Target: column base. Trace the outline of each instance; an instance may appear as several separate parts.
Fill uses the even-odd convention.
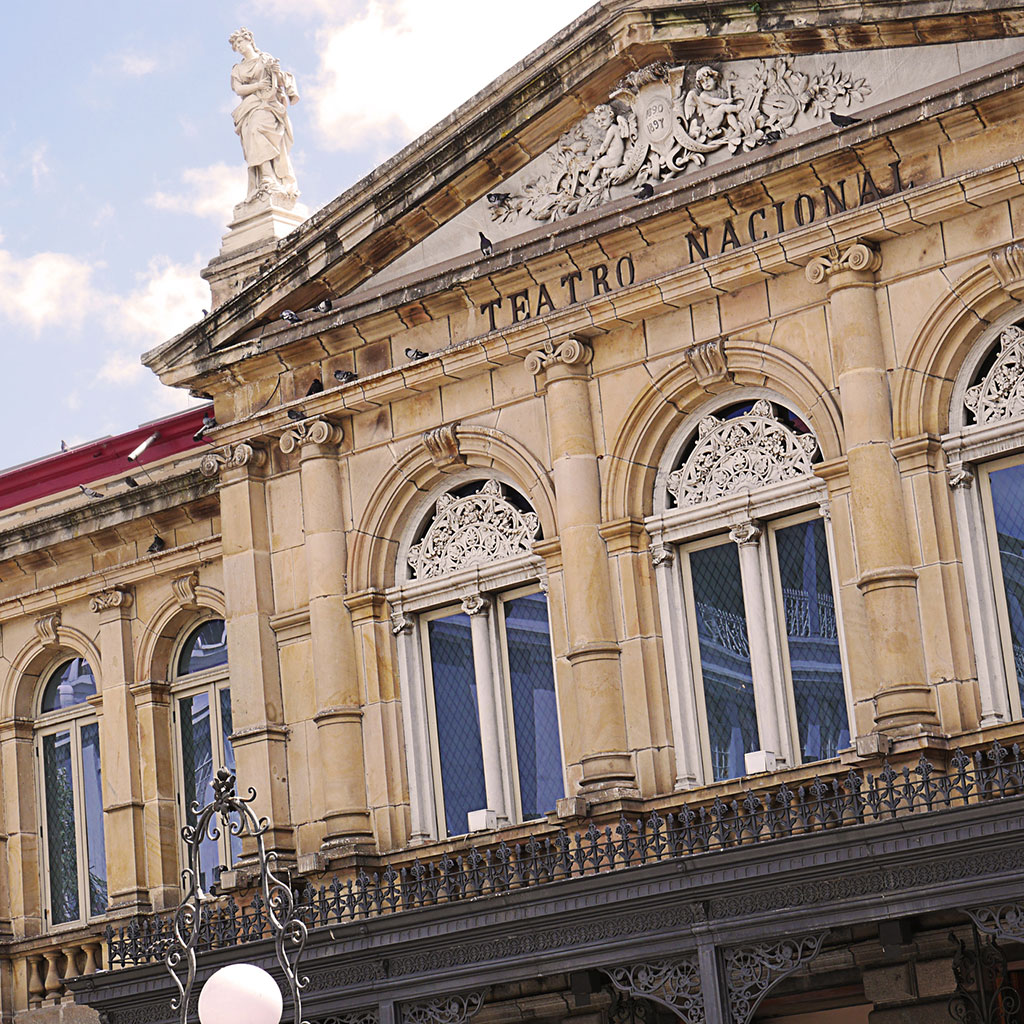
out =
[[[628,795],[635,797],[639,795],[636,785],[636,778],[631,756],[624,752],[604,752],[583,756],[580,760],[582,776],[579,786],[580,792],[589,799],[600,794],[602,800],[608,798],[604,795],[613,790],[619,792],[624,797]]]

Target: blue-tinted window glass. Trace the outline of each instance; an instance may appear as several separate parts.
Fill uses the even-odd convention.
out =
[[[801,756],[804,763],[835,757],[838,751],[850,746],[850,736],[842,674],[837,625],[824,524],[818,519],[777,530],[775,535]]]
[[[43,691],[41,709],[42,713],[71,707],[85,702],[88,697],[96,694],[96,684],[91,668],[85,659],[75,658],[64,663],[52,673]]]
[[[523,819],[538,818],[554,808],[557,800],[564,795],[559,733],[546,598],[543,593],[535,593],[505,602],[505,624],[519,783]]]
[[[1010,640],[1018,688],[1024,705],[1024,466],[1012,466],[989,474],[1001,569],[1009,622]]]
[[[486,807],[486,799],[470,621],[467,615],[460,613],[428,621],[428,637],[433,680],[434,701],[446,829],[449,836],[467,833],[467,812]]]
[[[212,791],[209,784],[214,770],[212,752],[209,697],[206,691],[178,699],[181,741],[184,811],[187,823],[194,827],[198,819],[193,809],[194,802],[203,807],[212,798]],[[217,843],[206,834],[202,837],[199,847],[199,886],[207,891],[213,880],[212,871],[219,863]]]
[[[82,769],[82,790],[85,818],[85,844],[86,848],[90,911],[92,916],[106,913],[108,902],[107,875],[105,848],[99,732],[98,722],[91,722],[81,727]]]
[[[222,731],[223,759],[223,765],[233,773],[236,768],[235,756],[230,738],[233,729],[230,691],[226,687],[219,690]],[[241,855],[241,837],[237,835],[230,835],[231,858],[233,862]],[[235,813],[232,820],[239,820],[239,816]]]
[[[691,552],[689,557],[697,623],[697,631],[711,754],[713,779],[717,781],[741,776],[745,773],[744,754],[759,748],[759,741],[738,550],[733,542]]]
[[[177,670],[179,675],[186,675],[227,664],[228,660],[225,625],[223,619],[208,620],[195,629],[186,640],[179,657]]]
[[[44,736],[42,742],[47,841],[47,859],[51,922],[55,925],[78,920],[80,916],[77,849],[72,761],[71,732],[63,731]]]

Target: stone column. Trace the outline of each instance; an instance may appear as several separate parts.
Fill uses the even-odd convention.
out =
[[[746,614],[752,680],[761,750],[770,752],[777,758],[791,761],[788,745],[783,749],[777,696],[771,649],[768,635],[769,619],[765,599],[765,583],[762,572],[760,544],[763,533],[761,526],[753,522],[745,522],[733,528],[728,535],[738,546],[743,597]]]
[[[299,448],[305,550],[309,596],[310,627],[319,748],[321,811],[326,828],[323,844],[325,848],[373,846],[373,831],[367,804],[362,727],[363,703],[354,628],[345,600],[347,574],[347,549],[342,493],[342,472],[337,450],[343,436],[341,428],[321,419],[290,428],[280,439],[280,448],[286,455]]]
[[[93,595],[89,604],[100,620],[99,641],[101,655],[102,713],[99,717],[105,841],[108,878],[109,905],[111,910],[135,908],[148,905],[144,818],[139,766],[138,733],[134,700],[130,691],[134,678],[134,661],[130,610],[133,600],[129,590],[110,588]]]
[[[865,242],[854,242],[814,258],[805,270],[810,284],[826,283],[830,331],[842,407],[850,485],[850,505],[859,576],[857,585],[863,596],[877,680],[874,695],[876,733],[894,737],[936,732],[939,726],[934,695],[927,681],[920,612],[908,530],[907,512],[898,468],[892,452],[893,426],[885,357],[875,293],[875,273],[882,263],[879,253]]]
[[[8,891],[9,911],[14,938],[21,938],[40,933],[43,921],[39,858],[46,856],[40,841],[36,781],[36,766],[33,754],[34,732],[32,719],[12,718],[0,722],[0,791],[3,795],[6,857],[5,861]]]
[[[278,651],[270,620],[274,606],[265,482],[266,452],[254,444],[243,443],[205,455],[199,467],[205,476],[221,475],[222,556],[233,726],[232,742],[235,753],[239,792],[256,789],[255,814],[269,818],[270,827],[264,838],[268,849],[289,855],[295,850],[288,803],[286,741]],[[254,851],[243,846],[243,861],[253,856]]]
[[[494,812],[500,823],[509,821],[509,814],[503,784],[501,728],[492,660],[489,618],[490,602],[480,595],[472,595],[462,600],[461,609],[470,617],[472,649],[473,653],[487,809]]]
[[[588,365],[593,354],[586,343],[572,337],[556,345],[549,342],[526,356],[526,368],[541,379],[546,390],[546,411],[557,504],[557,519],[563,568],[569,648],[567,658],[572,666],[573,704],[588,726],[579,731],[583,748],[565,753],[570,761],[578,759],[582,770],[580,788],[585,792],[602,791],[608,796],[636,795],[635,773],[628,749],[613,595],[606,548],[601,535],[600,480],[590,398]]]

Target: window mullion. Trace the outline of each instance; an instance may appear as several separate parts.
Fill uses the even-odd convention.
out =
[[[771,650],[760,550],[762,528],[753,522],[745,522],[733,528],[729,537],[738,545],[742,588],[747,624],[752,679],[754,691],[758,730],[762,749],[781,759],[785,757],[780,730],[779,705],[773,676]]]

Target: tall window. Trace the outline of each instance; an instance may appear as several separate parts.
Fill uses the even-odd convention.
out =
[[[831,758],[850,743],[847,692],[844,680],[826,520],[820,514],[824,486],[811,473],[818,443],[801,419],[782,406],[760,398],[700,419],[695,434],[683,439],[674,462],[661,474],[661,511],[646,526],[653,538],[671,686],[679,784],[735,778],[780,763],[794,764]]]
[[[47,915],[52,926],[94,917],[106,913],[108,900],[102,795],[99,726],[88,698],[97,692],[92,670],[84,659],[76,658],[63,662],[49,674],[42,690],[37,725],[37,756],[40,766],[44,854],[46,867],[44,882]]]
[[[458,835],[479,827],[541,817],[564,795],[564,778],[546,596],[538,584],[538,559],[530,552],[540,524],[524,498],[495,480],[474,483],[442,495],[407,554],[409,580],[388,596],[395,609],[396,632],[403,647],[403,683],[409,698],[405,706],[415,835]]]
[[[211,781],[216,770],[222,765],[234,771],[235,761],[230,739],[232,724],[225,625],[222,619],[210,619],[191,630],[184,639],[177,656],[174,693],[174,704],[179,743],[179,802],[182,821],[194,826],[198,818],[192,810],[194,802],[203,807],[212,798]],[[240,852],[240,837],[222,835],[217,839],[205,835],[200,846],[200,886],[205,890],[216,881],[220,867],[229,867]]]

